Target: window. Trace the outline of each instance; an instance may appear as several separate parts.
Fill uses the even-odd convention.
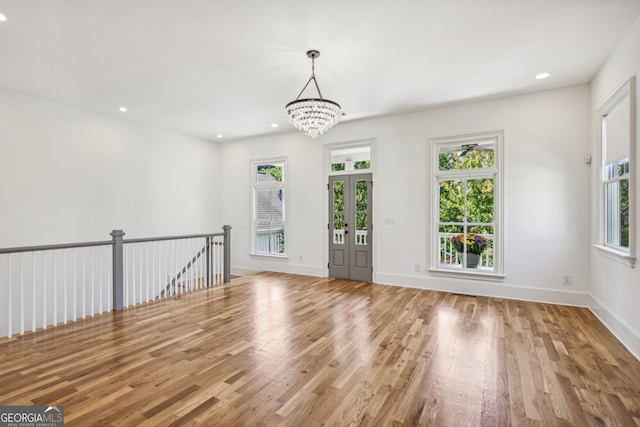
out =
[[[278,159],[267,161],[252,162],[253,199],[253,254],[266,255],[284,256],[286,247],[285,232],[285,225],[286,163],[285,159]]]
[[[502,273],[501,234],[501,176],[500,172],[502,131],[456,137],[432,139],[432,196],[433,230],[432,273],[485,275],[499,278]]]
[[[605,197],[605,244],[625,251],[629,251],[629,157],[608,164],[604,166],[605,175],[603,180]]]
[[[363,146],[351,146],[330,149],[331,172],[348,172],[359,171],[366,172],[371,169],[371,145],[365,145]]]
[[[600,206],[600,242],[595,246],[604,254],[632,266],[635,262],[634,251],[633,211],[633,177],[635,173],[633,160],[635,135],[635,78],[632,78],[609,99],[599,111],[600,119],[600,169],[601,183],[599,192]]]

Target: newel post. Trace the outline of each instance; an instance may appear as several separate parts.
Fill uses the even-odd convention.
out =
[[[230,241],[231,235],[230,235],[232,227],[229,225],[223,225],[224,235],[224,258],[223,281],[226,282],[230,282],[231,258],[231,254]]]
[[[119,311],[123,309],[123,287],[124,271],[123,266],[124,262],[123,247],[123,236],[126,234],[121,230],[113,230],[110,234],[113,240],[113,253],[112,257],[113,273],[113,311]]]

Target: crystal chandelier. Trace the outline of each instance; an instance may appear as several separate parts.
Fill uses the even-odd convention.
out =
[[[307,55],[312,61],[312,74],[308,81],[296,99],[285,106],[290,123],[298,129],[302,131],[310,138],[315,139],[340,121],[342,114],[341,106],[337,103],[323,98],[316,80],[315,73],[315,59],[321,55],[318,50],[308,50]],[[309,98],[301,99],[299,98],[313,80],[320,98]]]

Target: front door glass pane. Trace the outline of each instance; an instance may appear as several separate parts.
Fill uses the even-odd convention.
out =
[[[368,184],[366,180],[356,180],[355,184],[355,218],[356,222],[355,243],[357,245],[367,245],[368,239],[367,232],[368,234],[368,216],[367,212],[368,206]]]
[[[344,237],[345,239],[345,227],[344,204],[344,181],[335,181],[333,184],[333,229],[332,231],[334,244],[345,244]]]

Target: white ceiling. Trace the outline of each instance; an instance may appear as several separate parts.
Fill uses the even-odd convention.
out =
[[[640,14],[640,0],[234,0],[0,0],[0,11],[8,20],[0,23],[0,87],[29,94],[57,102],[214,141],[226,141],[256,135],[291,131],[283,106],[296,97],[310,76],[311,62],[304,53],[309,49],[318,49],[322,55],[316,62],[316,76],[324,96],[341,104],[348,120],[408,111],[465,100],[527,92],[589,82],[630,25]],[[536,80],[533,75],[545,71],[552,73],[547,80]],[[120,105],[129,108],[125,114],[118,111]],[[270,127],[271,122],[281,125],[277,130]]]

